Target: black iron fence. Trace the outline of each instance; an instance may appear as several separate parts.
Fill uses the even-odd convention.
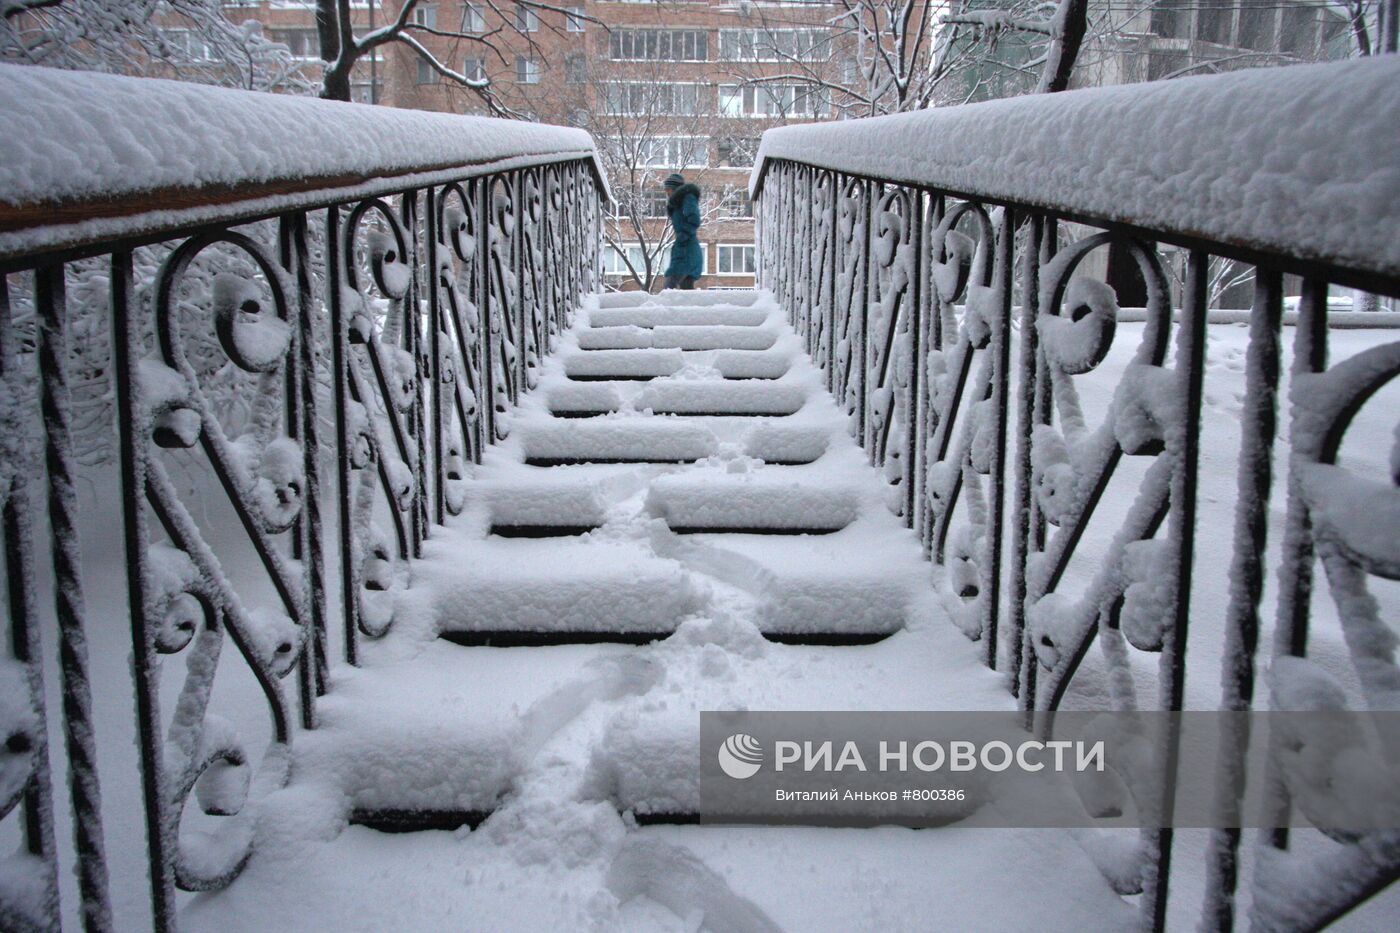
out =
[[[889,505],[922,540],[957,621],[1027,712],[1028,727],[1049,731],[1093,644],[1102,649],[1090,708],[1181,710],[1185,705],[1188,625],[1218,644],[1224,667],[1192,675],[1220,679],[1222,710],[1252,708],[1265,578],[1274,573],[1271,708],[1299,708],[1331,689],[1330,674],[1278,660],[1307,657],[1316,565],[1320,560],[1346,645],[1356,709],[1397,709],[1396,635],[1369,590],[1377,578],[1400,579],[1399,477],[1358,475],[1339,464],[1339,448],[1359,408],[1400,371],[1400,342],[1387,342],[1341,362],[1328,360],[1329,285],[1400,296],[1400,202],[1393,142],[1400,60],[1380,60],[1267,71],[998,102],[873,119],[774,130],[766,133],[751,187],[758,204],[760,284],[776,293],[850,419],[852,432],[889,483]],[[1201,929],[1232,927],[1241,862],[1247,862],[1251,929],[1312,929],[1325,925],[1400,876],[1400,832],[1360,833],[1290,853],[1287,830],[1269,831],[1242,852],[1240,831],[1225,829],[1189,857],[1209,864]],[[1213,285],[1253,280],[1231,566],[1203,566],[1193,556],[1202,535],[1229,533],[1197,523],[1207,336]],[[1109,858],[1111,880],[1123,894],[1139,894],[1144,929],[1166,925],[1174,839],[1165,829],[1144,831],[1129,860]],[[1074,378],[1094,372],[1122,336],[1120,317],[1144,322],[1101,425],[1089,424]],[[1170,821],[1179,736],[1166,727],[1149,739],[1149,764],[1128,790]],[[1283,520],[1271,517],[1285,302],[1296,303]],[[1285,814],[1310,748],[1272,756],[1268,774],[1249,775]],[[1222,745],[1221,814],[1238,807],[1243,736]],[[1193,576],[1230,574],[1226,605],[1192,607]],[[1105,492],[1125,472],[1133,488],[1105,522]],[[1112,542],[1084,559],[1085,534],[1091,532]],[[1270,533],[1283,536],[1277,556],[1266,548]]]
[[[225,132],[256,139],[277,116],[301,122],[307,174],[285,176],[262,166],[216,184],[151,187],[139,175],[84,196],[0,194],[0,471],[9,630],[0,816],[23,836],[23,852],[2,870],[0,928],[56,930],[63,916],[55,809],[71,814],[78,882],[73,909],[89,931],[112,928],[109,848],[100,805],[83,563],[79,550],[78,459],[103,459],[104,437],[116,432],[107,459],[119,476],[132,661],[153,925],[173,929],[177,890],[217,890],[238,875],[251,852],[253,802],[286,783],[295,733],[314,728],[333,653],[354,665],[362,643],[394,625],[392,596],[434,526],[462,508],[469,466],[509,430],[505,412],[528,386],[582,294],[596,289],[604,179],[586,133],[437,115],[103,78],[138,106],[147,88],[185,95]],[[257,678],[271,724],[267,748],[248,749],[217,712],[216,674],[240,662]],[[51,554],[61,667],[62,717],[46,712],[39,621],[48,588],[37,571],[45,537]],[[180,826],[192,793],[203,813],[225,816],[197,853],[188,851]],[[231,523],[240,529],[260,574],[226,572],[222,539]],[[173,705],[161,703],[162,661],[180,654],[188,667]],[[95,129],[83,155],[101,169],[124,159],[109,136]],[[71,799],[63,806],[45,742],[62,734]],[[366,133],[362,150],[316,134],[340,126],[383,133],[393,147]],[[194,502],[186,477],[191,463],[218,479]],[[198,138],[182,156],[202,165]],[[152,100],[151,127],[168,118]],[[28,73],[8,68],[0,86]]]

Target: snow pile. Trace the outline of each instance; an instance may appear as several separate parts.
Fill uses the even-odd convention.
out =
[[[1400,59],[1381,56],[1345,62],[1243,70],[1226,74],[1020,97],[869,119],[773,129],[765,132],[750,182],[757,195],[771,160],[786,159],[868,176],[956,191],[970,196],[1028,204],[1085,217],[1123,222],[1395,275],[1400,274],[1400,163],[1392,156],[1357,159],[1356,153],[1394,153],[1395,127],[1400,124]]]

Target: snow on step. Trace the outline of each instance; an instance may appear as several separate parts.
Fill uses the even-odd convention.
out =
[[[546,393],[548,407],[554,414],[593,414],[617,410],[622,404],[621,395],[616,385],[602,382],[566,383],[551,386]]]
[[[423,586],[429,591],[438,633],[509,632],[662,633],[672,631],[681,619],[704,608],[705,592],[676,562],[651,556],[633,543],[593,540],[591,536],[580,539],[517,540],[493,538],[488,546],[469,548],[470,559],[442,560],[420,571]]]
[[[596,309],[589,312],[589,323],[594,328],[629,326],[644,328],[673,325],[682,326],[714,325],[721,326],[741,326],[754,327],[762,324],[770,317],[771,309],[763,307],[709,307],[684,308],[638,307],[621,307]]]
[[[527,463],[690,462],[712,455],[717,451],[718,443],[713,433],[704,427],[691,422],[631,417],[606,417],[585,421],[530,424],[522,429],[522,449]]]
[[[777,379],[786,374],[791,365],[791,356],[784,352],[776,351],[724,350],[715,354],[712,365],[725,379]]]
[[[798,411],[806,401],[806,391],[799,386],[692,380],[662,380],[650,384],[633,400],[633,407],[639,411],[651,410],[656,413],[690,414],[789,415]]]
[[[751,457],[775,464],[801,464],[810,463],[820,458],[828,447],[830,431],[824,428],[793,426],[770,422],[762,422],[754,427],[745,439],[745,453]]]
[[[809,485],[798,482],[776,468],[777,475],[685,474],[658,478],[652,485],[647,498],[648,513],[666,520],[671,529],[689,531],[727,531],[822,532],[837,531],[854,521],[859,511],[859,498],[855,489],[838,485]]]
[[[750,306],[756,303],[763,297],[767,297],[767,293],[755,290],[709,291],[681,291],[674,290],[657,295],[639,291],[603,293],[597,296],[600,308],[615,308],[636,307],[644,305],[706,307],[718,305]]]
[[[777,339],[777,332],[762,328],[712,325],[704,326],[667,326],[656,326],[652,331],[652,345],[659,348],[673,347],[685,350],[710,350],[725,349],[748,350],[765,350],[773,346]]]
[[[595,350],[570,354],[564,361],[565,372],[570,379],[648,379],[675,374],[684,366],[682,351],[678,349],[620,349],[616,350]]]
[[[531,528],[561,528],[583,530],[599,527],[605,522],[608,503],[597,485],[585,482],[562,483],[545,481],[533,477],[523,480],[504,482],[480,482],[473,497],[484,503],[493,533],[520,533]]]
[[[652,347],[652,335],[649,329],[629,325],[582,328],[577,332],[579,347],[586,350],[613,349],[635,349]]]

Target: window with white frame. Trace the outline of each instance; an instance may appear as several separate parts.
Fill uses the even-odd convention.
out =
[[[516,28],[522,32],[536,32],[539,28],[539,19],[537,10],[517,3],[516,10]]]
[[[571,53],[564,58],[566,84],[581,85],[586,83],[588,74],[587,57],[584,53]]]
[[[479,3],[467,3],[463,5],[462,13],[461,32],[476,34],[485,32],[485,23],[483,9]]]
[[[611,115],[695,115],[700,113],[701,91],[703,86],[697,83],[679,83],[657,84],[646,82],[604,82],[599,85],[600,106],[604,113]]]
[[[567,32],[581,33],[585,31],[586,21],[584,17],[584,8],[581,6],[571,6],[566,8],[565,19],[565,24]]]
[[[754,163],[760,141],[759,137],[721,137],[716,140],[718,164],[727,167],[751,167]]]
[[[159,33],[172,59],[179,61],[208,61],[214,58],[214,51],[201,35],[189,29],[164,29]]]
[[[725,195],[720,204],[720,213],[722,217],[733,219],[752,219],[754,215],[753,203],[744,191],[735,191],[731,190]]]
[[[417,68],[416,83],[420,85],[433,84],[439,83],[439,73],[428,61],[420,58],[417,62]]]
[[[610,34],[609,57],[614,60],[661,61],[708,61],[709,36],[707,31],[696,29],[615,29]]]
[[[516,82],[522,84],[538,84],[540,79],[539,61],[525,56],[516,56]]]
[[[731,244],[718,244],[717,249],[717,275],[751,275],[755,273],[755,257],[756,249],[755,245]]]
[[[633,268],[638,275],[645,275],[645,254],[640,244],[625,244],[622,251],[611,245],[606,245],[603,251],[603,262],[604,276],[630,276]],[[660,250],[659,255],[652,261],[652,273],[660,276],[669,264],[671,249],[670,244]],[[701,276],[707,274],[708,264],[708,247],[702,244],[701,255]],[[630,261],[631,269],[627,266]]]
[[[807,85],[795,84],[766,83],[754,86],[722,85],[719,89],[719,107],[721,115],[733,117],[802,117],[823,116],[828,113],[828,104],[820,90]]]
[[[437,27],[436,5],[419,3],[413,10],[411,14],[411,22],[417,25],[432,29]]]
[[[463,73],[464,76],[471,80],[484,80],[486,76],[484,61],[481,57],[468,57],[464,60]]]
[[[614,151],[624,156],[624,161],[635,153],[636,165],[646,168],[673,169],[705,167],[708,163],[708,137],[692,136],[658,136],[632,140],[612,139],[607,142],[610,147],[616,147]]]
[[[831,57],[830,36],[825,29],[775,29],[748,28],[744,29],[723,29],[719,31],[719,59],[727,61],[823,61]]]
[[[319,36],[315,28],[290,28],[288,29],[267,29],[267,38],[272,42],[284,45],[292,57],[304,60],[319,59]]]

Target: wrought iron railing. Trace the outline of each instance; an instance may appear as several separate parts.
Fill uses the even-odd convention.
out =
[[[58,930],[63,912],[47,734],[63,735],[79,885],[69,906],[91,931],[113,926],[96,761],[83,558],[79,551],[78,458],[110,463],[121,502],[130,625],[152,924],[173,929],[177,890],[221,888],[239,873],[251,852],[251,802],[286,783],[294,734],[314,727],[333,652],[355,665],[361,644],[393,626],[392,597],[434,526],[462,508],[467,467],[508,430],[506,412],[528,386],[582,293],[597,289],[600,206],[608,191],[589,136],[579,131],[146,81],[0,66],[0,129],[17,158],[0,172],[0,471],[12,661],[3,662],[6,743],[0,768],[0,817],[18,822],[26,853],[0,868],[0,928]],[[226,635],[258,683],[271,724],[269,745],[258,756],[218,714],[214,687]],[[39,529],[47,517],[60,645],[62,717],[46,715],[40,646]],[[196,859],[179,829],[192,791],[203,813],[224,816]],[[161,659],[183,654],[189,670],[175,690]],[[193,502],[186,477],[200,470],[218,479]],[[250,559],[224,566],[242,546]]]
[[[889,505],[920,537],[947,592],[953,617],[1007,682],[1035,728],[1046,729],[1096,639],[1108,708],[1135,708],[1134,656],[1158,655],[1150,709],[1183,710],[1189,621],[1217,633],[1224,659],[1222,710],[1251,709],[1264,578],[1277,572],[1273,657],[1307,655],[1315,557],[1322,560],[1366,709],[1397,708],[1395,642],[1366,587],[1370,577],[1400,578],[1393,547],[1377,547],[1363,500],[1382,523],[1400,504],[1397,477],[1362,478],[1337,466],[1339,445],[1360,406],[1400,371],[1400,341],[1330,364],[1327,355],[1330,284],[1400,296],[1400,203],[1393,143],[1400,59],[1376,59],[1027,98],[873,119],[777,129],[765,134],[751,189],[758,203],[760,284],[774,290],[851,420],[851,430],[889,482]],[[1196,520],[1211,274],[1227,261],[1254,272],[1231,577],[1223,620],[1192,609],[1192,577],[1226,572],[1192,559],[1202,531]],[[1290,857],[1286,830],[1264,832],[1252,857],[1251,926],[1263,930],[1317,928],[1343,914],[1400,875],[1400,832],[1367,833],[1326,852]],[[1144,305],[1142,334],[1101,425],[1087,424],[1074,377],[1093,373],[1113,347],[1120,301],[1104,277]],[[1272,568],[1266,553],[1274,465],[1286,282],[1298,293],[1282,552]],[[1171,828],[1145,830],[1122,893],[1139,893],[1144,927],[1164,928],[1174,839]],[[1202,929],[1233,925],[1242,833],[1220,828],[1210,841]],[[1175,774],[1180,736],[1169,727],[1155,741],[1157,775]],[[1116,473],[1133,484],[1130,507],[1105,517],[1104,495]],[[1286,812],[1290,774],[1275,762],[1262,779]],[[1098,512],[1094,534],[1113,540],[1085,563],[1083,537]],[[1237,807],[1240,783],[1222,774],[1222,813]],[[1162,822],[1171,823],[1170,781],[1158,781]],[[1184,281],[1172,286],[1173,252],[1184,264]],[[1240,769],[1239,751],[1227,751],[1222,768]],[[1085,275],[1096,261],[1107,276]]]

